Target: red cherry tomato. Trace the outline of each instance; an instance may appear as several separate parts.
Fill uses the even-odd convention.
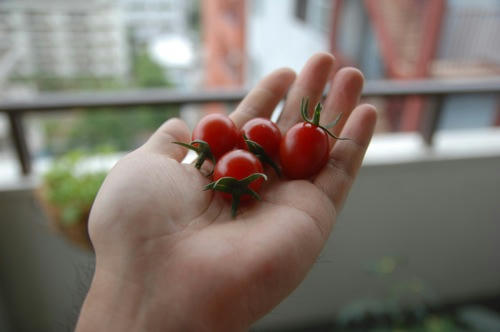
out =
[[[192,134],[192,140],[202,140],[208,143],[212,153],[217,160],[219,158],[227,152],[233,149],[238,143],[240,139],[240,133],[237,127],[229,117],[221,114],[209,114],[201,119],[195,127]]]
[[[245,134],[248,139],[253,141],[259,144],[264,150],[267,155],[271,158],[273,158],[278,155],[279,148],[281,139],[281,133],[277,125],[268,119],[262,118],[254,118],[245,123],[241,130]]]
[[[301,122],[290,128],[282,139],[280,147],[280,160],[283,173],[288,177],[292,179],[305,179],[310,177],[322,169],[328,160],[329,152],[329,139],[327,133],[322,129],[308,122]]]
[[[241,180],[254,173],[263,173],[263,168],[261,163],[258,158],[248,151],[237,149],[229,152],[222,156],[218,161],[215,166],[213,177],[213,180],[216,181],[223,177],[232,177],[238,180]],[[263,181],[263,178],[259,178],[250,183],[248,187],[256,192],[258,192]],[[250,195],[245,194],[241,196],[241,200],[244,201],[250,199]],[[233,197],[229,194],[223,192],[223,197],[229,200]]]
[[[241,131],[240,131],[237,144],[236,143],[235,149],[249,150],[248,149],[248,147],[243,136],[243,132]]]

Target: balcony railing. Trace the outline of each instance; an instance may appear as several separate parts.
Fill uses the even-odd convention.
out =
[[[23,174],[29,174],[32,168],[30,152],[23,125],[23,115],[32,112],[41,112],[61,110],[88,109],[97,109],[103,107],[111,107],[119,111],[131,106],[181,106],[185,104],[198,104],[218,102],[225,103],[235,103],[241,101],[248,92],[244,90],[232,91],[209,91],[187,92],[162,89],[141,90],[110,92],[80,93],[59,93],[43,94],[24,101],[0,101],[0,112],[6,113],[9,119],[12,139]],[[433,107],[427,110],[420,127],[423,140],[430,146],[440,118],[444,97],[453,95],[476,94],[500,94],[500,77],[476,80],[451,80],[379,81],[370,81],[366,83],[363,92],[363,97],[367,98],[376,97],[394,97],[417,96],[431,97],[433,101]]]

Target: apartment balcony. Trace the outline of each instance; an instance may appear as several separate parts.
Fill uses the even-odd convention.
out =
[[[500,128],[494,127],[448,131],[439,129],[443,100],[449,96],[488,95],[500,96],[500,79],[475,81],[452,81],[367,82],[364,91],[364,98],[398,97],[410,95],[424,96],[434,101],[435,108],[428,109],[419,132],[377,133],[371,144],[361,171],[327,245],[308,277],[292,295],[256,325],[257,330],[278,330],[332,320],[341,309],[353,301],[368,296],[375,298],[382,297],[387,290],[381,280],[366,273],[366,266],[382,259],[397,264],[403,279],[423,280],[433,292],[435,303],[442,304],[494,300],[499,302],[500,293]],[[163,90],[65,95],[44,95],[19,102],[0,101],[0,112],[8,116],[18,165],[14,159],[4,164],[0,170],[0,209],[2,215],[0,229],[0,331],[60,330],[61,323],[70,327],[75,318],[72,314],[80,305],[92,275],[94,260],[92,253],[78,249],[49,230],[47,219],[33,196],[40,180],[40,173],[46,165],[42,160],[32,160],[22,119],[25,114],[85,108],[113,107],[118,117],[124,107],[147,105],[181,105],[213,102],[236,103],[245,95],[245,91],[222,92],[182,93]]]

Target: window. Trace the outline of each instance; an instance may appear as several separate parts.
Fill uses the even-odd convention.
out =
[[[332,0],[295,0],[295,17],[300,21],[306,24],[312,28],[320,33],[328,33],[330,26],[330,19],[332,12]]]
[[[303,22],[306,22],[308,2],[307,0],[296,0],[295,3],[295,17],[299,20]]]
[[[330,20],[332,13],[332,0],[312,0],[310,3],[310,8],[307,13],[308,17],[307,18],[307,22],[316,30],[321,33],[328,33],[330,29]]]

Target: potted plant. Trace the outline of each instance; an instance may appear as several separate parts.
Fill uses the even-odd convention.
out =
[[[40,188],[36,191],[36,195],[48,217],[51,228],[55,229],[71,242],[82,248],[91,250],[92,246],[88,234],[87,224],[91,206],[104,179],[107,173],[106,168],[98,164],[97,166],[91,161],[96,159],[96,154],[92,154],[86,153],[80,150],[74,150],[55,160],[49,169],[44,175]]]

